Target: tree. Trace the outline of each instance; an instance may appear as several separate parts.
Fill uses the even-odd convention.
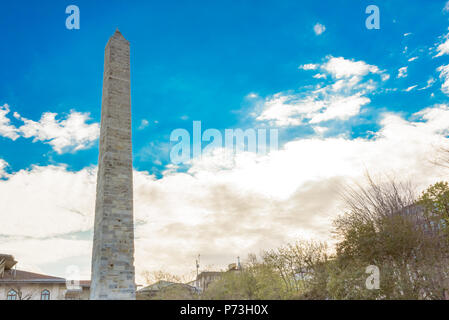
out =
[[[449,184],[446,182],[439,182],[429,187],[426,191],[425,190],[422,194],[419,200],[418,204],[422,206],[424,209],[426,216],[431,223],[431,227],[441,230],[447,235],[449,235]]]
[[[273,267],[280,276],[282,280],[284,291],[284,297],[294,299],[323,299],[327,297],[326,286],[327,278],[328,248],[326,243],[310,241],[299,241],[274,250],[265,252],[263,255],[264,262]]]
[[[441,251],[441,245],[428,229],[424,213],[414,195],[413,189],[410,184],[403,184],[390,180],[385,183],[376,183],[368,176],[368,187],[360,187],[349,189],[344,195],[348,210],[345,214],[339,217],[334,223],[336,236],[339,241],[336,247],[336,261],[333,267],[330,285],[330,290],[332,298],[391,299],[398,299],[443,298],[443,285],[444,270],[440,268],[447,261]],[[370,265],[374,265],[379,268],[381,282],[380,289],[375,291],[366,289],[364,283],[366,276],[363,271]]]
[[[193,274],[188,274],[181,276],[172,274],[168,272],[159,270],[161,271],[144,271],[142,274],[145,279],[145,282],[151,286],[144,288],[138,292],[138,300],[191,300],[200,298],[194,287],[185,284],[193,278]]]
[[[224,272],[220,278],[209,285],[209,287],[202,293],[202,299],[224,300],[222,299],[235,300],[247,300],[270,299],[282,299],[282,290],[281,277],[275,271],[271,265],[258,260],[256,256],[252,254],[248,256],[248,259],[242,265],[242,269]]]
[[[429,259],[433,262],[433,266],[428,266],[426,270],[427,278],[426,285],[431,288],[426,290],[430,297],[438,298],[449,298],[449,184],[446,182],[438,182],[431,186],[423,192],[418,201],[418,205],[423,208],[426,219],[427,217],[426,232],[427,236],[432,240],[432,245],[425,248],[428,253]]]
[[[326,287],[327,277],[326,265],[328,261],[328,249],[325,243],[300,241],[275,249],[262,252],[260,260],[254,255],[250,255],[241,270],[225,272],[221,278],[210,285],[203,295],[204,299],[238,299],[251,300],[266,299],[270,300],[291,299],[323,299],[327,297]]]
[[[449,147],[441,147],[437,149],[437,155],[436,159],[432,160],[431,162],[436,165],[447,168],[449,168]]]

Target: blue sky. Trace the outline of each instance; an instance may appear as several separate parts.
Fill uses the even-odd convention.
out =
[[[137,173],[142,175],[141,193],[156,192],[148,198],[167,193],[167,202],[177,198],[171,183],[182,186],[182,172],[169,171],[170,133],[179,127],[192,131],[192,121],[201,120],[203,129],[250,128],[268,127],[279,129],[281,152],[291,150],[295,142],[307,151],[310,144],[317,143],[310,150],[326,157],[322,149],[345,153],[341,158],[354,160],[359,153],[358,142],[374,146],[365,149],[377,155],[360,161],[362,169],[395,171],[402,167],[414,173],[425,167],[418,160],[412,164],[405,162],[410,150],[391,159],[392,168],[375,164],[379,154],[390,153],[383,143],[396,150],[394,146],[447,143],[447,128],[441,122],[447,115],[447,94],[444,68],[449,62],[449,43],[445,46],[449,24],[445,1],[237,1],[218,2],[214,1],[112,1],[13,1],[0,3],[0,27],[4,47],[0,51],[0,105],[5,113],[0,123],[0,178],[5,185],[4,201],[10,201],[4,210],[14,207],[11,201],[21,187],[36,184],[36,188],[48,188],[75,183],[69,177],[79,177],[78,185],[95,185],[95,175],[87,172],[96,167],[98,154],[97,132],[100,119],[104,46],[117,27],[131,43],[131,66],[134,166]],[[273,171],[264,179],[276,189],[255,187],[232,179],[243,172],[253,172],[245,166],[218,173],[193,165],[187,173],[197,184],[193,189],[204,195],[211,194],[210,185],[223,186],[257,200],[258,205],[267,200],[276,209],[308,190],[312,184],[322,181],[320,188],[333,179],[356,177],[361,171],[348,172],[344,165],[327,174],[317,173],[294,182],[275,170],[284,163],[273,159]],[[35,243],[68,238],[85,242],[91,233],[91,197],[77,209],[75,204],[69,209],[82,212],[82,223],[75,219],[73,229],[61,227],[61,232],[23,233],[8,233],[0,226],[0,234],[11,239],[7,247],[14,251],[16,241],[33,238]],[[173,220],[161,221],[156,229],[162,232],[175,227],[176,213],[188,216],[184,225],[201,229],[211,216],[221,214],[223,209],[191,204],[198,200],[193,194],[182,207],[167,209],[167,204],[142,209],[146,214],[136,214],[141,224],[152,224],[149,212],[173,212]],[[81,249],[64,258],[55,256],[47,261],[31,258],[24,249],[15,253],[29,261],[30,267],[62,274],[66,261],[78,261],[86,271],[91,257]],[[247,238],[235,239],[245,253],[295,238],[293,229],[285,239],[279,235],[251,238],[254,232],[266,232],[246,224]],[[212,264],[223,263],[242,252],[233,251],[224,257],[215,256],[214,250],[196,238],[191,256],[202,248]],[[81,15],[81,30],[67,30],[65,7],[71,4],[78,5]],[[380,30],[367,30],[365,8],[370,4],[378,4],[380,11]],[[333,208],[320,209],[320,221],[308,222],[309,230],[328,233],[328,219]],[[297,206],[314,208],[314,196],[301,198]],[[58,217],[37,212],[46,208],[36,210],[35,218],[46,217],[60,227]],[[40,180],[31,180],[33,175],[55,180],[54,184],[42,186]],[[28,216],[18,210],[13,225],[17,226]],[[431,182],[438,175],[428,172],[419,183]],[[203,178],[223,174],[224,179],[218,182]],[[62,175],[39,176],[51,168]],[[325,31],[318,35],[313,28],[319,23]],[[304,161],[303,165],[317,162],[313,157]],[[238,198],[229,197],[229,203],[239,204]],[[409,135],[421,133],[423,129],[422,140]],[[251,214],[239,207],[239,215]],[[48,113],[54,114],[54,118],[41,118]],[[61,209],[61,204],[55,205],[54,213]],[[313,217],[313,212],[304,212],[304,216]],[[179,263],[167,258],[164,263]],[[204,212],[199,218],[192,212]],[[337,82],[341,89],[331,89]],[[51,207],[50,200],[41,200]],[[183,263],[191,257],[186,253]]]
[[[43,112],[56,112],[61,118],[72,109],[81,112],[89,112],[93,122],[99,122],[100,110],[104,45],[117,26],[132,44],[132,98],[134,133],[135,167],[144,170],[160,170],[148,152],[149,145],[169,142],[169,133],[176,128],[192,129],[191,120],[201,120],[205,128],[230,128],[243,126],[244,117],[237,111],[246,106],[244,98],[250,91],[264,97],[284,90],[294,90],[302,86],[316,83],[309,74],[297,69],[300,64],[320,62],[327,55],[362,60],[386,70],[395,70],[410,64],[407,60],[415,55],[421,58],[409,68],[409,76],[404,79],[391,79],[395,86],[406,88],[416,84],[424,86],[428,78],[445,57],[438,61],[418,50],[433,45],[446,30],[448,16],[440,13],[445,1],[419,1],[411,5],[407,0],[381,4],[381,30],[369,30],[365,28],[365,10],[367,2],[330,1],[305,3],[294,1],[267,2],[237,1],[219,4],[201,0],[195,4],[170,1],[165,3],[154,2],[90,1],[76,1],[81,11],[81,30],[69,30],[65,29],[65,3],[19,1],[12,3],[2,3],[0,25],[4,33],[5,49],[0,52],[3,80],[0,89],[0,102],[8,104],[22,116],[38,121]],[[97,151],[95,147],[73,154],[57,155],[48,145],[32,143],[32,139],[13,141],[1,138],[1,156],[6,158],[12,170],[18,170],[32,165],[65,162],[75,170],[97,162]],[[372,97],[371,108],[401,111],[410,114],[431,103],[444,101],[445,96],[440,93],[431,101],[427,91],[411,93],[400,92]],[[351,123],[352,135],[362,135],[376,125],[376,113],[367,115],[368,124]],[[327,31],[316,37],[312,27],[318,22],[324,23]],[[143,118],[152,123],[144,130],[137,130]],[[299,133],[294,129],[291,135],[311,133],[302,127]],[[407,54],[402,54],[405,46],[411,48]],[[405,38],[404,33],[414,33]],[[186,115],[190,121],[181,120]]]

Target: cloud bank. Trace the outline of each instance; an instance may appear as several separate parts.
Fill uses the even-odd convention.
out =
[[[90,113],[82,113],[72,110],[67,116],[57,119],[58,114],[49,112],[44,113],[39,121],[34,121],[26,118],[14,111],[13,117],[24,123],[21,127],[16,127],[7,116],[10,112],[10,107],[6,104],[0,107],[0,136],[14,140],[18,139],[19,137],[32,138],[34,142],[42,142],[48,144],[59,154],[81,150],[89,147],[99,138],[100,127],[98,123],[89,124],[90,117]]]
[[[328,56],[323,64],[303,64],[299,69],[308,70],[315,70],[319,68],[325,74],[314,78],[325,78],[329,75],[332,80],[324,86],[318,85],[312,89],[308,88],[303,92],[282,92],[266,97],[262,104],[261,111],[255,120],[266,121],[271,125],[281,127],[296,126],[308,124],[316,124],[331,120],[346,120],[360,113],[362,107],[372,102],[366,95],[376,89],[376,82],[371,79],[367,79],[367,75],[379,75],[383,82],[389,77],[376,66],[368,64],[363,61],[355,61],[339,57]]]
[[[167,171],[160,180],[146,172],[134,171],[134,182],[136,234],[136,271],[163,269],[170,272],[183,274],[194,270],[194,257],[200,253],[205,264],[213,263],[220,268],[233,261],[237,255],[243,257],[248,253],[268,249],[299,238],[329,239],[332,219],[344,210],[338,194],[344,184],[355,180],[360,181],[367,170],[375,176],[393,174],[405,179],[409,178],[421,189],[443,177],[441,169],[431,165],[432,156],[439,145],[448,146],[449,122],[449,106],[439,105],[424,109],[407,119],[393,113],[384,113],[378,130],[371,139],[336,137],[323,138],[317,137],[296,139],[289,142],[281,149],[262,156],[246,152],[238,154],[231,159],[224,159],[213,153],[194,160],[188,172]],[[94,213],[96,168],[87,168],[73,173],[64,166],[35,167],[8,174],[0,182],[0,211],[9,213],[3,216],[0,228],[2,246],[22,261],[29,261],[36,265],[60,261],[74,255],[87,266],[90,260],[90,244]],[[89,276],[87,268],[85,277]],[[89,237],[82,236],[87,232]]]

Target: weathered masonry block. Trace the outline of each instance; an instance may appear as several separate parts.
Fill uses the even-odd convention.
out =
[[[130,80],[130,48],[129,43],[118,30],[108,41],[105,51],[100,141],[95,216],[93,251],[92,258],[92,268],[91,299],[126,300],[135,299],[134,238],[133,215],[132,139],[131,121]]]

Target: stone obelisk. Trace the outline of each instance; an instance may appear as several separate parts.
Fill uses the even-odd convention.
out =
[[[132,139],[131,122],[130,82],[130,48],[129,43],[118,30],[107,43],[105,54],[101,119],[101,126],[97,183],[92,268],[90,299],[114,300],[135,299],[134,238],[133,215]]]

